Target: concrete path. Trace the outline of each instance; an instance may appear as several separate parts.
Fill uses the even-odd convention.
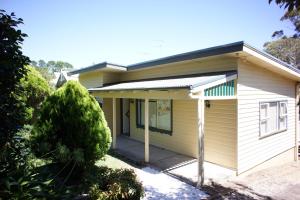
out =
[[[145,191],[145,195],[144,199],[151,199],[155,200],[159,199],[166,200],[175,200],[179,199],[186,200],[203,199],[207,199],[208,195],[202,191],[192,186],[181,181],[149,167],[147,167],[140,170],[135,170],[139,179],[142,183],[144,187]]]

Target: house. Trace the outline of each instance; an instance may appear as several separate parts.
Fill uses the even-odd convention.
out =
[[[78,75],[69,76],[68,73],[68,71],[62,71],[60,72],[54,72],[54,80],[53,78],[50,82],[50,84],[57,88],[61,87],[64,83],[70,80],[76,80],[77,82],[78,78]]]
[[[298,108],[300,71],[264,52],[258,50],[243,42],[228,44],[148,61],[127,66],[123,66],[104,62],[99,64],[69,72],[69,75],[79,74],[79,82],[90,90],[92,95],[103,99],[103,109],[105,116],[112,131],[112,147],[116,148],[117,135],[125,135],[132,139],[142,141],[145,147],[145,162],[149,162],[149,144],[196,158],[199,162],[199,174],[203,174],[203,161],[210,162],[233,170],[238,175],[263,165],[297,159],[299,109]]]

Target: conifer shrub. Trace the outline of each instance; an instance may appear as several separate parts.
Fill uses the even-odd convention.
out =
[[[96,160],[102,158],[107,152],[111,143],[111,137],[110,130],[105,119],[104,114],[99,105],[93,96],[89,94],[87,90],[79,83],[75,81],[69,81],[47,98],[42,104],[39,118],[34,126],[32,141],[34,151],[37,156],[50,159],[54,162],[60,163],[71,166],[85,168],[94,164]]]

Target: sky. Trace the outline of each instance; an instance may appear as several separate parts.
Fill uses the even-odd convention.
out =
[[[24,19],[24,25],[20,26],[21,30],[28,35],[23,44],[23,52],[33,60],[62,60],[70,63],[76,68],[84,67],[105,61],[117,64],[126,65],[214,46],[240,41],[244,41],[261,50],[265,42],[272,40],[271,36],[274,31],[282,29],[288,32],[292,32],[292,25],[279,20],[285,11],[274,4],[269,5],[267,0],[223,0],[215,1],[193,0],[130,0],[124,1],[118,0],[28,0],[24,1],[16,0],[0,0],[0,8],[9,12],[15,12],[16,16]]]

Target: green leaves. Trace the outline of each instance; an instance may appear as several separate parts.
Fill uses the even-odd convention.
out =
[[[46,153],[41,144],[49,144],[47,151],[53,151],[57,150],[55,154],[49,154],[48,158],[49,158],[56,162],[61,162],[63,163],[71,161],[79,166],[84,167],[92,164],[105,155],[110,146],[111,141],[110,130],[104,117],[104,114],[96,100],[90,95],[86,89],[77,82],[73,81],[69,81],[47,98],[43,104],[42,104],[40,116],[35,126],[33,139],[34,143],[34,148],[37,155],[42,155]]]
[[[23,77],[20,81],[21,87],[25,90],[20,95],[21,98],[24,103],[25,107],[26,116],[24,124],[25,123],[27,123],[32,124],[36,119],[37,112],[39,109],[41,104],[45,99],[48,95],[49,96],[52,91],[52,90],[48,83],[42,76],[35,68],[30,66],[26,66],[27,72],[26,76]]]

